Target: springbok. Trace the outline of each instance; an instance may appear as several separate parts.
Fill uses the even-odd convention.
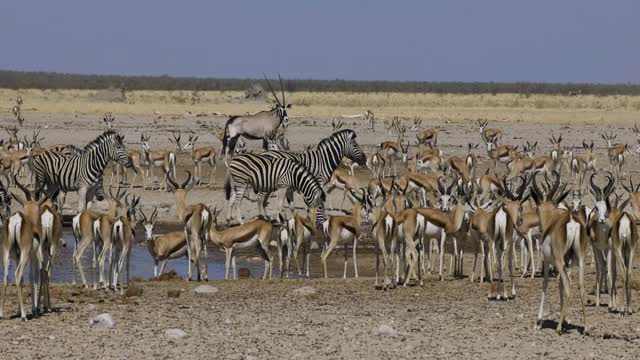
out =
[[[475,278],[477,261],[479,251],[482,257],[479,280],[482,286],[485,276],[485,272],[488,272],[490,282],[493,282],[493,276],[491,256],[494,243],[493,241],[494,227],[492,203],[492,199],[480,205],[477,202],[477,198],[475,198],[473,203],[470,205],[473,212],[470,221],[470,234],[472,243],[475,247],[474,259],[470,281],[474,282]]]
[[[401,154],[401,143],[404,136],[406,132],[406,125],[402,125],[397,127],[398,133],[397,141],[386,141],[378,144],[378,151],[380,151],[384,154],[389,165],[389,175],[391,175],[391,169],[393,166],[394,176],[397,176],[397,168],[396,161],[397,157]]]
[[[209,230],[208,235],[209,240],[212,244],[220,246],[224,248],[226,254],[225,259],[225,280],[228,279],[229,268],[230,262],[233,268],[233,278],[236,279],[236,261],[233,252],[236,249],[254,246],[258,251],[265,262],[265,267],[263,275],[263,279],[272,278],[272,267],[273,259],[269,247],[270,239],[272,231],[272,227],[271,223],[260,219],[236,226],[220,231],[216,230],[217,224],[217,217],[221,211],[214,208],[212,211],[213,223]]]
[[[207,245],[209,241],[209,229],[212,225],[212,214],[208,207],[201,203],[186,206],[186,196],[193,186],[192,177],[191,173],[187,171],[188,178],[182,184],[177,184],[171,175],[166,173],[167,179],[170,184],[170,189],[174,192],[176,204],[180,221],[185,224],[185,233],[187,237],[189,264],[188,268],[187,281],[191,280],[193,272],[195,266],[199,266],[198,279],[208,280],[207,257]],[[202,263],[200,259],[201,251],[205,257]]]
[[[609,197],[615,190],[615,180],[609,173],[607,177],[607,184],[602,188],[596,185],[594,181],[596,174],[592,174],[590,178],[591,192],[594,202],[594,207],[591,212],[595,212],[594,216],[589,215],[589,220],[587,229],[593,250],[596,267],[596,306],[600,305],[600,287],[605,283],[605,271],[607,275],[606,281],[611,287],[611,267],[610,263],[614,256],[611,241],[611,230],[614,226],[618,213],[618,209],[612,209]],[[610,292],[611,300],[609,303],[609,309],[613,309],[613,292]]]
[[[327,196],[335,189],[339,189],[343,190],[343,195],[341,204],[339,209],[342,210],[343,208],[344,202],[347,196],[347,191],[356,190],[360,188],[362,184],[358,177],[349,173],[349,171],[341,168],[337,168],[333,173],[330,180],[325,192]]]
[[[134,195],[130,204],[126,198],[127,208],[124,214],[117,218],[113,225],[111,246],[112,246],[115,262],[111,262],[110,267],[114,292],[118,290],[118,281],[123,269],[124,262],[126,261],[126,266],[127,276],[126,278],[127,286],[129,286],[130,268],[130,259],[131,249],[134,242],[135,234],[135,229],[142,220],[137,220],[136,215],[138,204],[139,206],[140,196],[136,197]],[[120,287],[121,296],[124,293],[124,281],[121,282]]]
[[[557,196],[556,195],[560,181],[560,174],[554,171],[556,181],[546,195],[541,192],[537,184],[535,174],[533,178],[531,196],[537,205],[536,210],[540,223],[540,231],[543,235],[542,250],[544,257],[543,269],[544,273],[543,288],[536,328],[541,328],[544,311],[544,304],[548,288],[550,266],[554,266],[559,275],[559,284],[561,313],[556,330],[558,334],[562,333],[570,296],[570,281],[567,271],[567,267],[578,264],[578,278],[584,329],[587,329],[585,310],[584,269],[584,261],[586,250],[586,235],[585,226],[574,220],[569,210],[556,207],[568,194],[570,190]]]
[[[437,129],[433,128],[425,129],[420,131],[420,126],[423,121],[420,118],[414,119],[414,124],[409,131],[416,133],[416,138],[419,144],[427,146],[431,148],[437,147],[437,140],[438,134]]]
[[[560,171],[561,160],[562,158],[562,149],[560,145],[563,139],[562,134],[557,137],[552,134],[551,138],[549,138],[549,142],[552,144],[552,148],[550,156],[552,160],[553,164],[553,170]]]
[[[186,235],[183,230],[171,232],[154,237],[153,230],[157,213],[157,206],[149,218],[140,210],[143,222],[142,223],[145,230],[145,242],[149,252],[154,261],[154,265],[153,269],[154,277],[157,277],[163,274],[166,266],[167,260],[187,257],[187,248]],[[159,272],[158,269],[158,263],[162,261]]]
[[[225,125],[223,143],[223,149],[222,153],[227,157],[225,162],[228,162],[228,155],[233,153],[237,142],[240,136],[248,139],[259,140],[264,139],[266,134],[276,131],[281,124],[288,124],[288,118],[287,109],[291,109],[291,104],[286,103],[285,95],[282,80],[279,75],[280,84],[282,95],[282,103],[278,98],[266,76],[265,79],[276,101],[276,105],[269,111],[262,111],[252,115],[238,116],[233,116],[228,119]]]
[[[358,278],[357,260],[356,256],[357,248],[357,243],[363,234],[361,231],[361,211],[365,190],[360,188],[358,191],[359,195],[349,188],[350,195],[353,199],[354,205],[352,215],[349,216],[343,215],[330,216],[322,225],[325,242],[327,245],[322,253],[321,257],[324,279],[328,278],[327,266],[326,262],[328,257],[334,249],[340,242],[343,243],[344,253],[344,269],[343,278],[347,278],[347,259],[348,243],[352,241],[353,249],[353,255],[354,277]]]
[[[302,277],[303,275],[298,259],[299,250],[303,248],[303,268],[306,272],[306,277],[309,278],[309,274],[311,242],[311,238],[315,231],[315,227],[309,216],[302,216],[296,212],[291,218],[286,219],[282,213],[279,216],[281,226],[278,239],[279,253],[281,260],[281,267],[280,271],[284,273],[288,279],[290,259],[293,256],[299,276]],[[287,254],[283,253],[286,248]]]
[[[15,279],[17,289],[20,314],[23,321],[27,321],[23,300],[23,274],[26,266],[30,265],[30,275],[32,306],[32,313],[36,318],[39,314],[41,279],[42,281],[41,262],[42,230],[42,206],[49,198],[38,199],[32,196],[35,195],[21,184],[15,176],[14,182],[23,192],[25,196],[24,201],[12,193],[14,199],[20,203],[23,207],[22,211],[18,211],[3,221],[3,236],[0,245],[0,254],[4,264],[2,298],[0,306],[0,318],[3,318],[10,261],[10,256],[16,262]]]
[[[396,251],[397,233],[397,224],[393,215],[385,210],[384,205],[386,201],[387,194],[382,187],[382,202],[377,202],[377,197],[372,193],[370,189],[366,189],[366,194],[363,199],[364,210],[371,223],[371,236],[376,248],[376,265],[375,288],[378,288],[378,280],[380,264],[380,257],[382,254],[383,269],[383,282],[382,289],[386,290],[389,286],[396,287],[396,278],[393,274],[394,256]],[[390,271],[392,275],[390,282],[388,275]]]
[[[367,155],[366,165],[368,169],[372,172],[374,179],[382,175],[383,170],[385,166],[385,161],[383,153],[379,151],[375,151],[374,153]]]
[[[617,137],[617,133],[615,136],[611,131],[609,134],[605,133],[600,136],[606,141],[608,150],[607,152],[610,162],[609,171],[614,171],[616,175],[615,177],[618,182],[620,182],[621,178],[624,174],[624,168],[625,156],[624,158],[625,153],[630,152],[628,148],[627,144],[617,143],[614,144],[613,142]]]
[[[495,198],[495,194],[499,194],[502,190],[501,183],[496,175],[490,175],[490,170],[488,167],[484,175],[480,176],[476,181],[476,183],[480,193],[480,201],[486,201],[488,196],[490,198]]]
[[[501,129],[495,128],[487,128],[488,120],[477,120],[479,127],[479,131],[481,136],[485,143],[494,143],[495,145],[499,145],[501,141],[503,133]]]
[[[145,136],[144,133],[140,135],[143,149],[143,155],[151,180],[153,188],[154,177],[154,168],[160,168],[164,174],[164,178],[160,185],[165,192],[167,189],[167,173],[175,175],[176,165],[176,154],[180,149],[180,142],[181,134],[176,135],[172,132],[173,140],[169,139],[173,146],[172,150],[156,151],[151,151],[151,148],[149,144],[150,136]],[[149,174],[147,174],[147,179],[149,178]],[[144,186],[146,190],[146,182]]]
[[[464,233],[463,228],[464,223],[468,223],[471,215],[471,209],[470,204],[471,194],[464,190],[464,186],[459,188],[461,195],[459,198],[454,198],[456,204],[450,209],[448,203],[452,193],[452,188],[458,182],[454,180],[450,186],[446,188],[439,179],[438,184],[438,189],[441,199],[441,209],[427,208],[416,209],[427,221],[443,230],[440,241],[439,268],[439,277],[442,282],[444,279],[443,272],[444,243],[447,238],[453,240],[453,258],[454,264],[452,272],[454,276],[462,276],[463,272],[462,263]],[[458,251],[458,243],[460,243],[460,251]]]
[[[118,188],[114,196],[110,187],[109,192],[109,208],[108,212],[99,216],[91,225],[91,232],[94,245],[94,249],[99,249],[97,264],[99,276],[99,284],[108,288],[112,285],[110,274],[105,278],[104,266],[106,261],[107,251],[109,251],[109,263],[111,264],[113,257],[113,231],[114,225],[118,218],[128,209],[129,205],[125,189]],[[83,254],[79,251],[75,260],[78,265]],[[80,238],[88,230],[80,226]],[[96,287],[95,275],[94,277],[94,290]],[[90,218],[93,216],[89,215],[85,218]],[[80,221],[82,221],[82,214],[81,217]]]
[[[194,173],[196,181],[200,182],[202,178],[202,163],[207,163],[210,167],[209,181],[208,184],[212,187],[216,170],[216,151],[214,146],[209,146],[197,148],[195,146],[196,141],[198,140],[198,136],[190,135],[188,140],[182,149],[186,151],[191,150],[191,156],[194,163]]]

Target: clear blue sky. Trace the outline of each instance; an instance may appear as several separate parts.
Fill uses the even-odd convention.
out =
[[[3,0],[0,15],[0,69],[53,71],[79,73],[259,78],[265,72],[272,75],[278,72],[288,78],[443,81],[508,81],[640,83],[640,1],[555,0],[511,1],[365,1],[299,0],[221,1],[109,0],[101,1]]]

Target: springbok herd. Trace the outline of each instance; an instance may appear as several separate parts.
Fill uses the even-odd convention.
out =
[[[346,279],[348,247],[352,247],[354,275],[358,276],[356,255],[358,242],[368,235],[376,250],[375,288],[386,289],[411,283],[421,284],[438,256],[438,275],[442,281],[445,248],[452,248],[448,269],[455,278],[463,278],[463,246],[468,239],[475,250],[470,280],[497,282],[497,299],[515,299],[514,264],[519,258],[523,276],[533,277],[539,270],[544,274],[538,321],[541,325],[551,270],[558,276],[561,312],[556,331],[561,334],[570,296],[571,268],[576,266],[583,321],[586,329],[584,275],[586,258],[596,269],[596,306],[600,304],[601,291],[609,294],[608,310],[630,315],[632,262],[638,237],[637,223],[640,218],[640,182],[625,176],[625,158],[631,151],[611,133],[602,134],[609,160],[608,169],[598,168],[593,140],[578,147],[562,146],[563,136],[550,136],[551,150],[545,155],[537,155],[538,142],[512,146],[502,142],[503,130],[488,127],[487,120],[478,120],[480,144],[488,156],[488,171],[479,174],[479,144],[469,144],[466,156],[445,156],[440,149],[437,128],[424,129],[419,118],[408,124],[396,117],[386,129],[395,139],[379,143],[375,151],[366,155],[357,143],[356,133],[334,119],[332,135],[301,153],[289,152],[287,137],[289,105],[268,84],[277,104],[270,110],[251,115],[230,117],[224,128],[214,132],[222,143],[221,148],[195,146],[198,136],[190,136],[185,145],[179,134],[171,133],[172,149],[151,151],[147,134],[141,134],[142,150],[128,149],[113,126],[114,116],[105,115],[106,131],[83,148],[65,144],[41,146],[39,133],[20,139],[17,128],[9,129],[9,142],[0,141],[0,170],[5,180],[0,189],[0,215],[3,225],[1,252],[4,268],[4,283],[0,313],[2,318],[11,257],[16,263],[15,277],[21,316],[26,321],[22,287],[24,269],[29,265],[33,316],[50,309],[48,285],[52,261],[62,240],[61,208],[66,192],[78,191],[79,205],[72,226],[76,241],[73,260],[84,286],[88,286],[80,260],[88,246],[93,247],[93,263],[98,273],[92,286],[123,291],[120,275],[130,254],[136,226],[144,228],[145,242],[154,261],[154,277],[163,273],[167,260],[188,257],[187,278],[207,279],[207,244],[225,248],[225,279],[236,276],[235,248],[254,247],[265,262],[263,278],[271,278],[273,258],[269,243],[276,241],[281,277],[288,277],[292,257],[300,277],[308,277],[312,243],[320,245],[323,274],[327,278],[327,258],[339,244],[344,251],[344,273]],[[172,191],[183,230],[157,235],[153,233],[158,211],[142,212],[140,196],[128,194],[124,185],[112,186],[113,181],[132,187],[140,174],[143,188],[153,187],[156,169],[161,176],[158,189]],[[212,185],[218,160],[226,166],[224,187],[228,205],[227,221],[235,217],[240,224],[219,230],[216,223],[223,206],[190,202],[186,196],[194,186]],[[245,223],[238,208],[248,189],[254,191],[260,217]],[[194,169],[177,179],[176,153],[190,151]],[[275,237],[265,207],[274,191],[281,210],[271,216],[278,225]],[[246,151],[243,140],[263,140],[264,153]],[[105,213],[86,208],[93,199],[108,200],[109,210]],[[293,211],[293,194],[302,195],[308,211],[304,214]],[[336,209],[326,195],[336,189],[343,190],[342,204]],[[617,266],[622,274],[625,301],[617,301]],[[103,173],[112,164],[109,192],[103,193]],[[415,134],[417,146],[410,146],[406,129]],[[585,194],[591,194],[593,209],[582,204]],[[369,110],[364,115],[373,131],[374,117]],[[342,211],[346,198],[354,205],[350,212]],[[504,278],[505,259],[509,273],[509,287]],[[326,215],[325,205],[334,212],[341,211],[340,215]],[[297,257],[302,248],[303,256],[301,268]],[[632,128],[640,144],[639,128]],[[203,164],[210,166],[208,174],[201,169]],[[520,244],[520,256],[516,255],[515,245]],[[399,176],[398,164],[406,169]]]

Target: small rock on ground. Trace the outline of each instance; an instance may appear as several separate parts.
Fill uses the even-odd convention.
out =
[[[178,298],[180,295],[181,291],[179,290],[168,290],[167,292],[167,296],[170,298]]]
[[[373,331],[374,336],[389,336],[394,337],[398,336],[398,332],[392,327],[388,325],[384,324],[383,324]]]
[[[304,296],[316,294],[316,289],[310,286],[306,286],[293,290],[293,293],[296,295]]]
[[[251,274],[250,270],[247,268],[239,268],[238,271],[238,277],[241,279],[246,279],[250,278]]]
[[[171,338],[182,338],[187,336],[187,333],[180,329],[174,328],[172,329],[167,329],[165,332],[165,336]]]
[[[128,297],[138,297],[142,296],[143,290],[142,288],[134,285],[130,285],[127,289],[125,295]]]
[[[200,285],[194,289],[194,292],[198,294],[213,294],[218,292],[218,289],[215,287],[208,285]]]
[[[89,320],[89,323],[90,327],[100,329],[108,329],[112,328],[115,324],[110,313],[103,313]]]

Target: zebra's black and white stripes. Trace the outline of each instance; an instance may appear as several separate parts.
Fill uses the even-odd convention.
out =
[[[32,161],[32,168],[35,178],[36,188],[45,187],[48,195],[54,194],[57,189],[61,192],[78,191],[79,203],[79,211],[85,210],[87,200],[93,198],[93,194],[87,193],[91,190],[99,194],[103,191],[97,187],[102,187],[102,178],[104,169],[109,161],[115,161],[126,167],[131,167],[132,163],[121,137],[117,132],[109,130],[105,132],[87,145],[80,154],[69,155],[56,151],[48,151],[34,157]]]
[[[290,188],[294,191],[301,193],[307,206],[311,208],[318,208],[318,223],[322,223],[323,219],[325,195],[319,182],[305,167],[296,161],[288,159],[276,159],[260,155],[250,154],[242,154],[234,157],[229,164],[225,186],[226,197],[229,202],[229,219],[235,209],[238,221],[242,223],[242,218],[239,211],[239,207],[246,190],[251,186],[255,193],[269,193],[282,188]],[[267,216],[264,207],[264,201],[258,201],[260,215]]]
[[[297,161],[304,165],[318,180],[322,184],[327,183],[335,170],[339,165],[343,157],[346,157],[362,166],[366,165],[366,157],[356,141],[356,133],[350,129],[346,129],[334,133],[329,137],[322,140],[317,146],[315,150],[309,151],[302,153],[297,153],[273,150],[267,151],[261,155],[274,158],[286,158]]]

